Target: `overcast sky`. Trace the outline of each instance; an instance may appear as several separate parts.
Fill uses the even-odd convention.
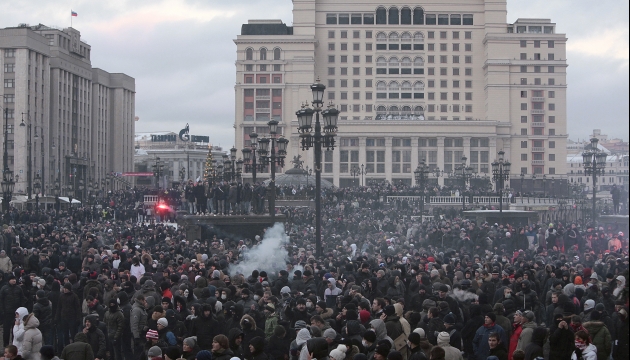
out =
[[[1,6],[0,27],[15,26],[20,23],[53,25],[63,27],[70,26],[70,9],[79,13],[73,20],[73,27],[81,31],[82,39],[92,46],[92,65],[110,72],[124,72],[136,79],[136,113],[141,119],[136,125],[136,131],[178,131],[188,122],[191,126],[191,134],[209,135],[213,144],[231,147],[234,140],[234,94],[236,45],[232,42],[239,33],[241,25],[249,19],[281,19],[290,26],[292,22],[292,0],[117,0],[99,1],[89,0],[20,0],[12,6]],[[587,138],[593,128],[601,128],[603,133],[628,140],[629,29],[627,0],[603,0],[595,3],[575,0],[508,0],[508,23],[520,18],[549,18],[557,24],[557,32],[568,34],[568,128],[570,139]]]

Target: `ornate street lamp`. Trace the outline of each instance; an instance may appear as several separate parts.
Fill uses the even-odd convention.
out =
[[[270,120],[268,123],[270,134],[268,138],[262,138],[258,140],[259,146],[260,163],[264,166],[271,164],[271,180],[269,185],[270,189],[269,204],[269,211],[272,221],[275,217],[276,184],[275,183],[276,165],[280,166],[284,166],[284,160],[286,156],[286,151],[289,140],[283,137],[277,137],[278,133],[278,121],[274,120]],[[276,153],[276,144],[278,149]]]
[[[492,178],[496,185],[497,190],[499,194],[500,225],[503,223],[503,190],[505,181],[509,180],[509,177],[511,165],[510,161],[504,160],[505,151],[498,151],[499,158],[492,163]]]
[[[583,168],[584,166],[586,176],[592,175],[592,218],[594,222],[597,217],[596,203],[597,187],[597,175],[605,175],[605,170],[607,155],[604,151],[598,148],[598,139],[593,137],[590,141],[590,149],[582,153],[583,161]]]
[[[414,175],[416,184],[420,189],[421,198],[420,207],[421,215],[425,214],[424,213],[425,192],[425,188],[427,184],[428,178],[430,171],[429,166],[426,164],[425,159],[422,159],[414,172]]]

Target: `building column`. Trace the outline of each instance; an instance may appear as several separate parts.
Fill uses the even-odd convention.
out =
[[[335,147],[333,151],[333,183],[335,186],[339,187],[340,183],[340,146],[335,146]],[[322,148],[322,168],[324,165],[324,154],[326,150]],[[322,175],[323,173],[323,168],[322,170]]]
[[[511,142],[509,138],[502,138],[503,148],[504,153],[505,151],[505,157],[506,161],[508,161],[512,162],[511,157]],[[518,173],[519,175],[520,173],[520,168]]]
[[[464,146],[463,154],[468,160],[468,165],[470,165],[470,158],[471,160],[470,153],[470,143],[471,137],[463,137],[463,148]]]
[[[360,169],[361,165],[366,163],[366,137],[359,137],[359,167]]]
[[[386,180],[390,182],[391,184],[392,180],[392,142],[393,138],[391,137],[385,137],[385,144],[386,148],[385,155],[385,170]]]
[[[438,148],[437,153],[437,167],[442,170],[446,169],[445,168],[444,159],[444,143],[445,137],[441,136],[443,137],[437,137],[437,144]],[[445,185],[444,184],[444,176],[440,176],[442,177],[438,177],[438,184],[441,186]]]
[[[411,157],[411,173],[412,171],[411,182],[412,186],[415,186],[416,184],[415,176],[414,172],[418,165],[420,160],[419,161],[418,149],[419,137],[411,137],[412,144]]]

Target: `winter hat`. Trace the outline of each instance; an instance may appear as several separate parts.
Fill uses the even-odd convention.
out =
[[[492,312],[490,312],[485,315],[493,321],[491,322],[496,322],[496,314]]]
[[[454,325],[456,322],[456,320],[453,314],[451,312],[444,317],[444,322],[445,324]]]
[[[198,352],[196,356],[196,360],[212,360],[212,354],[210,351],[206,350],[201,350],[203,351]]]
[[[179,358],[181,354],[181,353],[178,347],[176,346],[169,346],[166,350],[164,354],[167,357],[171,360],[174,360]]]
[[[36,293],[36,297],[39,299],[45,298],[46,296],[46,294],[44,290],[38,290]]]
[[[395,307],[393,305],[389,305],[385,307],[383,311],[385,315],[390,316],[396,315],[395,314]]]
[[[295,322],[294,328],[297,330],[303,329],[308,327],[307,326],[306,322],[302,320],[299,320]]]
[[[413,332],[409,334],[408,339],[411,343],[417,346],[420,344],[421,338],[419,334],[415,332]]]
[[[582,277],[578,276],[576,276],[574,280],[574,285],[581,285],[583,284],[582,279]]]
[[[154,346],[150,348],[147,353],[148,357],[160,357],[162,356],[162,352],[159,346]]]
[[[194,348],[196,344],[196,338],[194,337],[188,337],[183,340],[183,344],[184,344],[191,348]]]
[[[390,349],[390,347],[385,345],[378,345],[375,350],[375,353],[380,355],[384,357],[387,357],[389,353]]]
[[[39,351],[43,358],[47,359],[51,359],[56,356],[55,355],[55,354],[53,346],[49,345],[45,345],[40,348],[40,351]]]
[[[335,330],[330,328],[331,329],[327,329],[323,332],[323,336],[324,338],[335,339],[337,335],[337,334]]]
[[[157,322],[158,325],[163,325],[161,326],[167,327],[168,325],[168,320],[165,318],[160,318]]]
[[[389,353],[387,357],[387,360],[403,360],[403,358],[402,354],[398,351],[393,351]]]
[[[593,321],[602,319],[601,318],[601,313],[597,311],[593,311],[590,316],[590,320]]]
[[[374,343],[376,340],[376,333],[373,331],[366,331],[363,336],[363,340],[364,338],[367,342]]]
[[[338,347],[330,352],[329,356],[332,360],[333,358],[336,360],[341,360],[345,359],[347,348],[345,345],[339,345]]]
[[[426,334],[424,329],[420,328],[416,328],[413,332],[418,334],[422,340],[426,338]]]
[[[324,301],[319,301],[315,304],[324,310],[326,310],[327,309],[326,304]]]
[[[443,343],[449,343],[450,339],[450,337],[449,333],[445,332],[440,332],[437,337],[437,342],[438,344]]]
[[[588,299],[584,304],[584,311],[590,310],[594,308],[595,306],[595,301],[591,299]]]
[[[523,311],[523,316],[527,318],[530,321],[535,321],[535,315],[532,311],[528,310],[524,312]]]
[[[595,307],[595,311],[597,311],[601,312],[605,311],[605,307],[603,303],[597,303]]]
[[[63,287],[65,287],[63,288],[71,291],[72,289],[72,285],[69,283],[65,283]]]
[[[159,337],[158,332],[155,330],[148,330],[148,332],[146,334],[146,339],[152,340],[150,339],[156,339],[156,341]]]

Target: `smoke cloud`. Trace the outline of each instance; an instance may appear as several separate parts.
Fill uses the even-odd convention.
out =
[[[243,259],[236,265],[231,265],[228,270],[230,275],[242,274],[246,276],[250,276],[253,270],[266,271],[269,276],[275,275],[281,270],[286,269],[286,265],[288,257],[288,253],[284,246],[289,243],[289,238],[285,232],[284,224],[280,223],[276,223],[273,227],[267,229],[264,235],[262,242],[257,246],[250,249],[243,255]]]

